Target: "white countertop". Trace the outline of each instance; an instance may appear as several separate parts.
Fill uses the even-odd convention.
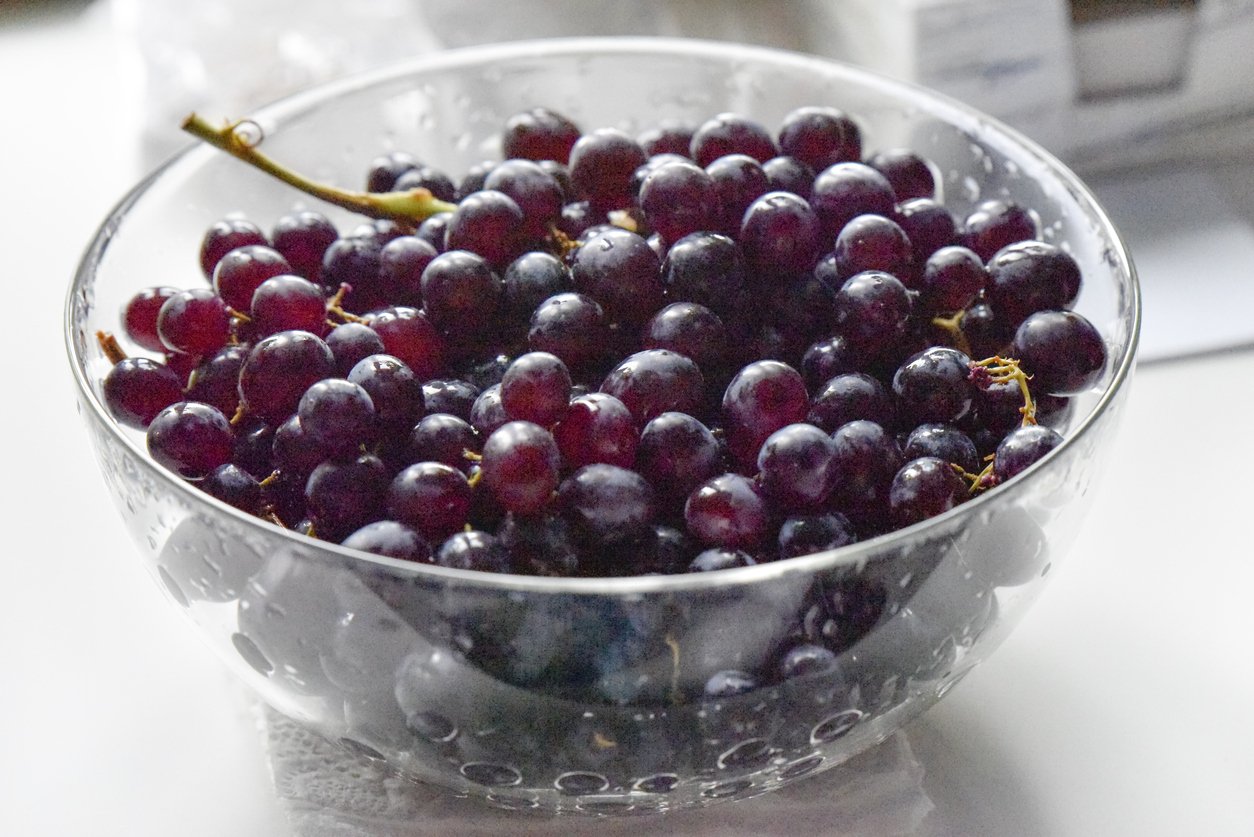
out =
[[[7,600],[0,612],[0,653],[6,664],[0,695],[0,834],[165,837],[290,837],[271,785],[249,698],[145,576],[96,471],[78,415],[62,347],[61,310],[68,278],[95,225],[136,176],[113,86],[117,82],[111,45],[81,26],[56,22],[0,29],[0,144],[0,264],[8,315],[0,337],[5,375],[0,437],[4,444],[2,581]],[[1077,545],[1048,589],[1004,646],[907,731],[935,806],[927,835],[1085,836],[1254,835],[1254,665],[1247,647],[1254,634],[1254,571],[1246,528],[1254,486],[1242,428],[1254,408],[1254,351],[1248,349],[1141,367],[1118,447]]]

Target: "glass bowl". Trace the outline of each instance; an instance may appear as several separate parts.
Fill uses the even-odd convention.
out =
[[[310,199],[207,146],[188,148],[139,184],[110,214],[87,250],[68,294],[65,328],[82,411],[108,488],[154,581],[225,661],[275,709],[342,746],[410,777],[511,807],[599,813],[663,811],[759,794],[840,763],[877,743],[938,700],[1001,642],[1039,593],[1076,536],[1125,404],[1139,329],[1138,289],[1130,257],[1111,223],[1080,180],[1040,148],[992,119],[934,93],[829,61],[746,46],[668,39],[581,39],[510,44],[438,54],[319,88],[248,115],[264,130],[266,153],[319,180],[358,189],[369,161],[382,150],[403,149],[451,173],[498,155],[498,134],[507,116],[539,104],[564,112],[584,127],[616,126],[632,134],[667,118],[695,123],[727,110],[773,125],[799,105],[834,105],[859,120],[866,150],[908,146],[935,162],[945,202],[960,217],[981,200],[1001,196],[1038,212],[1043,236],[1072,252],[1086,276],[1077,308],[1099,328],[1110,358],[1099,384],[1075,399],[1064,444],[1017,478],[938,517],[843,549],[743,568],[681,575],[596,579],[564,579],[475,573],[373,556],[310,538],[249,516],[200,492],[154,463],[139,432],[118,425],[102,403],[102,381],[111,363],[97,346],[96,331],[118,331],[121,305],[142,286],[201,283],[196,257],[204,230],[231,212],[266,224]],[[790,638],[808,630],[838,650],[837,663],[727,698],[703,698],[705,681],[720,670],[770,671]],[[318,203],[343,228],[354,219]]]

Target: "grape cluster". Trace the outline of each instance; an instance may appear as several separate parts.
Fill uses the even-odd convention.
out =
[[[1072,395],[1093,386],[1107,362],[1103,341],[1091,323],[1071,309],[1081,287],[1080,267],[1065,249],[1043,241],[1031,209],[1006,200],[988,200],[961,218],[940,201],[933,164],[908,149],[867,150],[856,119],[831,107],[805,107],[788,114],[775,131],[739,114],[720,114],[688,128],[667,123],[635,137],[615,128],[585,129],[544,107],[520,112],[502,126],[502,160],[482,162],[456,180],[404,152],[382,154],[364,172],[369,193],[425,188],[449,208],[419,219],[372,218],[346,230],[307,208],[279,218],[268,233],[252,220],[230,217],[207,229],[198,258],[205,284],[142,289],[124,308],[121,331],[135,348],[160,357],[126,356],[116,341],[102,336],[115,363],[104,383],[104,399],[119,422],[145,431],[152,458],[223,502],[310,536],[393,557],[465,569],[560,576],[610,576],[705,571],[772,561],[846,545],[937,515],[1018,474],[1058,444]]]

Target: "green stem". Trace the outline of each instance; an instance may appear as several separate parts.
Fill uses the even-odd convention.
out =
[[[248,119],[216,126],[193,112],[183,122],[182,129],[205,142],[307,194],[344,209],[374,218],[384,218],[416,224],[437,213],[455,210],[456,205],[436,199],[425,187],[402,191],[377,193],[350,191],[314,181],[278,163],[257,149],[261,139],[259,127]],[[247,126],[258,132],[256,138],[248,136]]]

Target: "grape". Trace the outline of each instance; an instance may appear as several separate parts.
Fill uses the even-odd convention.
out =
[[[943,313],[961,311],[973,303],[988,282],[988,274],[984,264],[972,250],[958,245],[946,245],[936,250],[927,257],[917,285],[919,293],[918,303],[922,311],[933,313]]]
[[[157,319],[157,330],[163,344],[170,351],[195,357],[212,353],[225,346],[230,332],[231,318],[227,307],[221,298],[210,289],[194,288],[176,293],[162,304]]]
[[[631,180],[637,168],[646,162],[647,156],[638,143],[622,131],[612,128],[600,128],[580,136],[570,149],[569,162],[571,180],[576,191],[586,196],[591,205],[601,211],[623,208],[631,204]]]
[[[972,250],[987,262],[1002,248],[1018,242],[1038,239],[1039,233],[1038,225],[1032,213],[1024,207],[1012,201],[993,199],[982,202],[966,217],[962,225],[960,243]]]
[[[326,378],[311,385],[300,398],[296,412],[301,426],[314,442],[333,456],[345,456],[372,442],[375,434],[376,411],[373,400],[365,389],[349,380],[337,378]]]
[[[689,532],[702,543],[711,546],[738,549],[753,549],[762,543],[768,535],[769,515],[765,501],[752,481],[743,475],[726,473],[703,482],[689,496],[685,504],[684,517]]]
[[[778,156],[765,161],[762,165],[771,190],[790,192],[808,201],[812,191],[815,172],[811,167],[797,158],[789,156]]]
[[[374,454],[362,454],[353,459],[324,461],[313,469],[305,485],[305,495],[309,517],[319,538],[339,542],[358,529],[381,518],[388,481],[388,473],[382,461]]]
[[[642,343],[644,349],[664,349],[689,357],[702,369],[711,369],[720,365],[726,360],[727,330],[720,318],[707,307],[691,302],[676,302],[662,308],[645,325]]]
[[[834,447],[834,468],[839,476],[831,497],[833,508],[847,515],[856,522],[861,521],[877,524],[887,499],[888,488],[902,462],[901,452],[893,436],[877,423],[865,420],[856,420],[840,426],[831,436]]]
[[[372,237],[351,236],[338,239],[328,246],[324,254],[320,283],[325,293],[333,294],[345,285],[349,288],[343,303],[345,309],[355,314],[362,314],[386,302],[379,279],[382,244]]]
[[[218,261],[228,252],[239,247],[251,245],[266,245],[270,244],[265,234],[256,224],[245,219],[227,218],[216,222],[210,226],[203,237],[199,257],[199,263],[205,279],[211,279]]]
[[[861,134],[856,122],[840,110],[829,107],[807,106],[790,111],[784,118],[779,131],[778,142],[782,153],[797,158],[817,172],[837,163],[861,160],[862,155]]]
[[[929,162],[912,150],[900,148],[894,148],[877,152],[867,159],[867,164],[881,173],[890,183],[898,199],[902,201],[918,198],[934,198],[936,190],[935,176]]]
[[[630,539],[640,535],[653,518],[655,512],[653,490],[647,481],[638,473],[615,465],[596,463],[581,467],[563,481],[558,490],[557,502],[561,513],[584,539],[599,544]]]
[[[849,220],[837,235],[833,251],[837,273],[842,277],[849,277],[864,271],[882,271],[893,275],[903,282],[907,282],[913,262],[913,248],[903,229],[896,223],[883,215],[871,214],[861,214]]]
[[[595,300],[585,294],[568,292],[555,295],[547,299],[538,306],[531,316],[528,343],[532,350],[548,352],[557,356],[571,369],[581,373],[599,362],[605,351],[609,335],[604,310]]]
[[[890,428],[896,424],[896,407],[893,395],[878,379],[864,372],[853,371],[835,375],[827,381],[811,400],[806,421],[830,433],[848,422],[858,420],[869,420]]]
[[[302,331],[284,331],[264,338],[251,348],[241,368],[238,387],[241,403],[250,414],[276,424],[284,420],[295,411],[301,397],[310,385],[334,373],[334,357],[326,343],[316,335]]]
[[[771,434],[762,445],[757,458],[758,479],[763,493],[777,510],[811,511],[819,509],[827,499],[838,476],[834,468],[834,447],[828,434],[818,427],[807,423],[798,423],[785,426]]]
[[[819,257],[822,247],[820,240],[821,231],[818,217],[805,200],[789,192],[768,192],[751,203],[743,214],[738,237],[747,264],[761,274],[780,273],[787,275],[799,275],[811,271]]]
[[[857,541],[856,531],[850,521],[841,513],[829,512],[809,515],[795,515],[787,518],[780,528],[778,538],[780,558],[789,558],[837,549]]]
[[[343,546],[397,559],[419,562],[427,562],[431,560],[431,545],[412,529],[398,522],[389,520],[381,520],[366,525],[356,530],[342,541]]]
[[[705,549],[697,554],[687,567],[687,572],[706,572],[754,565],[756,562],[750,554],[741,549],[723,548],[715,548]]]
[[[666,240],[674,242],[691,233],[710,229],[717,217],[718,197],[714,181],[704,169],[690,161],[681,158],[661,165],[651,165],[640,186],[638,204],[650,226]]]
[[[563,461],[570,468],[575,469],[588,465],[599,463],[628,468],[634,464],[640,434],[634,417],[622,401],[607,393],[593,392],[571,399],[565,414],[552,431]]]
[[[540,241],[548,234],[549,228],[559,217],[564,203],[563,188],[556,178],[535,162],[523,159],[508,159],[493,167],[485,178],[484,189],[500,192],[512,199],[522,212],[524,217],[521,233],[525,240]]]
[[[511,562],[509,553],[499,539],[488,533],[476,530],[453,534],[443,543],[434,557],[434,563],[444,567],[456,569],[500,573],[511,571]]]
[[[519,158],[535,160],[552,160],[563,164],[568,161],[573,147],[580,137],[581,133],[577,125],[567,117],[548,108],[538,107],[512,115],[506,122],[502,136],[502,153],[505,158]]]
[[[643,131],[636,140],[649,157],[661,154],[673,154],[683,156],[689,155],[694,128],[690,125],[672,120],[663,120],[658,124]]]
[[[472,404],[468,421],[476,432],[482,436],[487,437],[498,428],[510,420],[501,398],[500,384],[493,384],[483,388]]]
[[[326,321],[326,302],[320,287],[307,279],[291,274],[281,274],[264,280],[253,292],[249,312],[255,335],[261,338],[281,331],[300,330],[322,335],[329,331]]]
[[[618,398],[632,414],[640,426],[664,412],[675,411],[690,413],[698,412],[703,399],[705,385],[701,371],[690,358],[664,349],[646,349],[629,356],[611,370],[601,384],[600,391]]]
[[[819,170],[814,182],[810,202],[820,220],[825,235],[833,239],[850,220],[861,214],[876,214],[887,217],[892,215],[897,199],[889,181],[875,169],[858,162],[841,162]]]
[[[278,251],[267,245],[248,245],[231,250],[223,255],[214,269],[212,283],[214,290],[225,304],[237,311],[248,311],[255,291],[264,281],[272,277],[291,273],[292,269],[289,263]]]
[[[442,252],[446,249],[445,245],[447,233],[447,225],[452,216],[452,212],[440,212],[430,216],[423,221],[414,232],[414,236],[426,242],[438,252]]]
[[[1063,439],[1058,432],[1048,427],[1039,424],[1020,427],[1007,434],[997,447],[994,459],[994,476],[998,481],[1003,482],[1017,475],[1062,443]]]
[[[555,441],[549,431],[534,423],[523,421],[509,421],[492,431],[484,443],[481,463],[483,483],[506,511],[524,515],[539,513],[546,505],[559,483],[560,455]]]
[[[463,197],[448,220],[445,233],[444,249],[448,251],[465,250],[478,255],[493,268],[502,270],[521,252],[526,220],[522,208],[508,195],[499,191],[484,189]],[[426,298],[426,290],[424,285],[424,301]]]
[[[1018,327],[1011,345],[1011,354],[1020,361],[1023,369],[1030,376],[1035,391],[1055,395],[1069,395],[1083,391],[1096,383],[1106,365],[1106,349],[1100,334],[1086,318],[1072,311],[1050,310],[1032,313]]]
[[[798,372],[786,364],[772,359],[749,363],[736,374],[726,388],[722,402],[722,412],[728,448],[734,462],[743,468],[752,469],[756,463],[759,450],[768,436],[787,425],[805,421],[809,401],[803,380]]]
[[[281,254],[290,266],[292,272],[312,281],[319,282],[326,250],[339,236],[338,231],[332,222],[321,213],[309,210],[301,210],[283,216],[277,221],[271,232],[272,247]]]
[[[814,342],[806,349],[800,361],[800,369],[808,390],[816,392],[837,375],[859,371],[863,365],[863,359],[847,337],[840,334]]]
[[[446,413],[433,412],[423,417],[412,429],[407,440],[407,449],[412,462],[430,461],[442,463],[465,471],[469,470],[472,460],[466,456],[467,452],[477,454],[481,447],[480,436],[468,420]]]
[[[538,251],[531,251],[518,257],[506,268],[502,276],[503,288],[502,304],[504,317],[509,321],[525,323],[538,306],[545,300],[560,293],[574,290],[569,268],[560,259],[549,253]]]
[[[706,165],[706,172],[714,183],[717,200],[722,207],[713,230],[730,236],[737,236],[744,214],[753,202],[770,191],[770,183],[760,162],[746,154],[729,154],[715,159]]]
[[[891,274],[880,271],[864,271],[847,278],[836,292],[834,303],[836,328],[852,345],[865,352],[874,353],[899,338],[903,333],[913,308],[912,298],[904,284]]]
[[[506,413],[511,419],[524,420],[548,427],[559,421],[565,416],[570,402],[571,376],[565,364],[555,355],[545,352],[529,352],[518,357],[510,365],[501,381],[501,400]]]
[[[166,286],[153,286],[137,292],[125,305],[122,314],[123,325],[126,336],[142,348],[156,352],[168,351],[158,332],[157,321],[159,312],[166,300],[179,293],[178,289]]]
[[[244,345],[229,345],[201,361],[189,376],[186,391],[188,400],[203,402],[216,407],[226,416],[234,417],[240,402],[238,386],[239,375],[250,348]]]
[[[387,192],[392,190],[401,175],[416,168],[420,165],[418,159],[408,152],[395,150],[378,156],[371,160],[367,170],[366,183],[366,190],[370,192]]]
[[[912,245],[915,263],[922,263],[933,253],[942,247],[958,244],[957,222],[952,213],[942,204],[931,198],[911,198],[899,202],[892,216],[905,232]]]
[[[894,477],[889,490],[889,504],[896,523],[902,527],[940,514],[953,508],[965,499],[967,486],[948,461],[935,457],[925,456],[908,461]]]
[[[157,463],[187,479],[198,479],[206,476],[216,468],[230,462],[233,452],[233,439],[230,426],[225,416],[214,407],[197,402],[179,401],[161,410],[147,426],[146,441],[148,451]]]
[[[443,369],[445,348],[444,341],[430,320],[418,309],[407,306],[393,306],[378,312],[369,318],[368,324],[379,336],[383,343],[385,352],[396,357],[412,370],[417,378],[423,381],[438,377]]]
[[[733,154],[743,154],[762,163],[779,155],[780,151],[773,138],[763,125],[736,113],[722,113],[702,123],[694,132],[690,142],[689,153],[699,166],[707,166],[716,159]]]
[[[740,313],[746,288],[746,270],[744,256],[738,244],[731,237],[711,232],[699,232],[687,236],[672,244],[662,264],[663,281],[670,297],[675,300],[692,302],[705,306],[721,316]]]
[[[114,418],[124,425],[144,430],[160,412],[171,405],[183,400],[183,388],[177,375],[164,364],[145,357],[124,358],[114,365],[104,377],[102,397]]]
[[[646,321],[662,305],[663,291],[659,270],[659,259],[643,238],[637,234],[621,228],[608,228],[593,235],[574,253],[571,268],[574,285],[577,291],[594,299],[602,306],[609,318],[639,325]]]
[[[959,350],[938,346],[927,349],[912,356],[896,372],[893,379],[893,389],[903,416],[916,424],[936,422],[951,423],[961,419],[971,408],[974,398],[974,387],[970,380],[970,358]]]
[[[378,282],[382,294],[392,303],[419,307],[422,303],[421,277],[426,268],[441,252],[429,242],[416,236],[406,235],[396,238],[384,245],[379,253]]]
[[[428,380],[422,384],[423,401],[427,412],[451,414],[467,420],[474,402],[481,390],[476,386],[467,381],[455,379],[443,380]]]
[[[953,425],[937,423],[925,423],[917,426],[907,436],[902,452],[907,461],[923,457],[938,458],[958,466],[968,473],[975,474],[981,470],[980,457],[977,447],[968,435]]]
[[[667,505],[676,506],[682,503],[697,485],[724,472],[725,468],[721,446],[711,431],[697,419],[687,413],[671,411],[661,413],[643,426],[636,452],[636,468],[655,488],[661,501]]]
[[[428,539],[438,542],[463,528],[468,519],[472,504],[472,489],[464,473],[452,465],[433,461],[421,461],[405,467],[393,479],[387,491],[387,511],[391,518],[410,527]]]
[[[451,202],[456,200],[456,186],[445,172],[428,165],[419,165],[404,172],[397,178],[391,191],[407,191],[415,189],[427,189],[436,199]]]
[[[1081,272],[1073,257],[1055,245],[1039,241],[1022,241],[1002,247],[988,262],[987,301],[999,319],[1009,328],[1015,328],[1031,314],[1039,311],[1068,308],[1073,303],[1081,287]]]
[[[205,477],[199,486],[208,494],[240,510],[250,514],[258,514],[261,508],[262,491],[259,481],[247,471],[233,463],[225,463],[217,467]]]
[[[385,353],[384,343],[376,331],[363,323],[355,322],[344,322],[329,330],[324,338],[333,355],[335,374],[346,378],[351,369],[361,360],[371,355]]]

